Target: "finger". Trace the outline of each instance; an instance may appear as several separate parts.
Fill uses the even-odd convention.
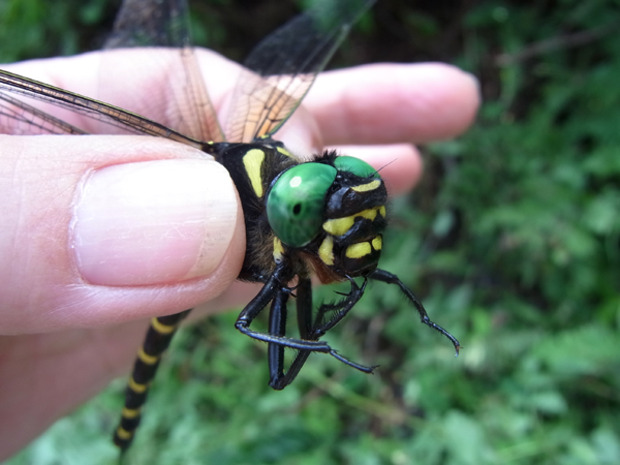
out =
[[[0,294],[3,300],[0,333],[8,334],[97,325],[180,311],[217,296],[236,278],[242,264],[245,245],[242,213],[232,181],[223,167],[200,152],[166,140],[133,136],[62,136],[2,137],[0,160],[0,192],[3,198],[3,226],[0,230],[0,255],[8,266],[0,270]]]
[[[385,144],[405,142],[419,143],[456,136],[465,130],[473,121],[480,101],[477,82],[472,76],[452,66],[443,64],[374,64],[325,73],[319,76],[304,103],[317,120],[326,144]]]
[[[138,345],[143,339],[149,322],[140,320],[125,324],[92,329],[72,329],[58,332],[12,336],[0,336],[0,379],[2,383],[2,395],[0,399],[0,418],[28,418],[29,422],[23,422],[17,427],[8,429],[5,434],[0,435],[0,461],[18,451],[57,419],[66,414],[105,388],[113,378],[129,373]],[[235,282],[228,291],[210,302],[206,310],[211,313],[216,309],[225,309],[246,302],[257,293],[255,286],[245,283]],[[198,308],[189,316],[196,318],[202,309]],[[32,399],[46,399],[41,403]]]
[[[0,438],[0,462],[14,454],[58,419],[104,389],[113,378],[129,372],[131,361],[147,327],[145,322],[141,322],[99,329],[71,330],[49,333],[12,336],[0,336],[0,379],[2,383],[2,394],[0,398],[0,417],[6,420],[12,419],[12,427],[3,428]]]

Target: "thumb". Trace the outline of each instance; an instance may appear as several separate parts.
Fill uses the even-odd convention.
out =
[[[166,140],[136,136],[0,136],[0,194],[3,199],[0,238],[0,334],[16,334],[115,323],[147,316],[180,311],[217,296],[235,279],[241,267],[245,248],[243,217],[234,186],[225,168],[201,152]]]

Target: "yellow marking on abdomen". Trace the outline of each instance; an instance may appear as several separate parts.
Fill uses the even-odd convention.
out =
[[[374,250],[379,251],[382,249],[382,237],[380,236],[376,236],[371,242],[372,246]]]
[[[359,193],[364,192],[375,190],[379,187],[380,187],[382,181],[378,180],[374,180],[368,183],[356,186],[351,187],[352,190]]]
[[[133,432],[128,431],[122,427],[118,427],[116,431],[116,436],[122,440],[128,440],[132,438],[133,436]]]
[[[143,348],[140,348],[138,352],[138,357],[141,361],[147,365],[152,365],[156,364],[159,360],[159,356],[150,355],[145,352]]]
[[[243,157],[243,164],[255,194],[258,198],[262,198],[263,194],[263,189],[261,171],[262,164],[265,158],[265,152],[260,149],[250,149]]]
[[[129,419],[133,419],[139,416],[140,416],[140,410],[139,408],[135,409],[130,409],[126,407],[125,406],[122,410],[121,414],[123,418]]]
[[[128,387],[133,391],[138,394],[142,394],[143,393],[147,390],[148,386],[147,384],[143,384],[137,383],[131,376],[128,383]]]
[[[358,259],[370,254],[372,251],[371,246],[369,242],[365,242],[354,244],[348,247],[345,252],[346,257],[352,259]]]
[[[160,322],[157,318],[153,318],[151,321],[151,327],[156,331],[161,334],[169,334],[175,331],[176,327],[176,325],[168,325]]]

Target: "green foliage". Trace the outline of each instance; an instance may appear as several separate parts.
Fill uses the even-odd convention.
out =
[[[445,45],[456,36],[451,59],[480,77],[484,102],[476,126],[459,140],[430,144],[424,183],[412,197],[395,200],[383,267],[400,275],[423,299],[432,317],[462,339],[462,356],[453,358],[449,343],[416,323],[417,316],[395,289],[376,283],[354,313],[326,338],[344,354],[358,360],[381,365],[374,376],[366,376],[319,355],[312,356],[295,384],[278,393],[267,388],[265,348],[233,330],[234,313],[212,318],[181,333],[163,365],[147,407],[145,419],[127,462],[138,464],[418,464],[616,464],[620,462],[620,336],[620,85],[620,46],[615,29],[618,2],[565,0],[561,2],[484,2],[457,12],[415,10],[405,2],[381,2],[374,8],[374,33],[363,40],[394,52],[395,36],[384,35],[383,23],[398,34],[402,25],[424,25],[420,39]],[[122,404],[123,379],[73,415],[61,420],[8,464],[113,464],[115,451],[108,441]],[[237,16],[235,2],[222,2],[215,14]],[[229,42],[236,38],[221,27],[213,34]],[[333,289],[320,289],[320,296],[333,299]],[[53,23],[47,20],[35,22],[44,30]],[[402,60],[409,60],[410,50],[403,49]]]
[[[105,38],[105,33],[109,31],[120,0],[65,0],[61,2],[51,2],[43,0],[0,0],[0,44],[0,63],[26,59],[60,55],[69,55],[99,47]]]

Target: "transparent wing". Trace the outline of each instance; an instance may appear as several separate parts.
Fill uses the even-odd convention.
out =
[[[15,97],[10,93],[3,90],[5,79],[4,71],[0,70],[0,134],[25,135],[48,134],[84,134],[86,132],[58,118],[50,115],[40,109],[21,100]],[[16,80],[13,77],[11,81]]]
[[[373,4],[375,0],[318,0],[314,7],[285,25],[269,36],[254,49],[244,64],[246,69],[242,72],[233,96],[231,117],[227,121],[225,132],[229,140],[237,142],[246,142],[275,133],[295,110],[309,89],[317,75],[324,67],[342,41],[357,18]]]
[[[105,126],[125,131],[168,137],[196,146],[199,141],[224,140],[205,88],[194,53],[189,44],[186,0],[125,0],[115,24],[115,28],[107,48],[155,45],[167,47],[168,58],[163,73],[166,89],[157,92],[169,98],[135,102],[135,89],[128,86],[125,92],[103,97],[108,104],[56,88],[4,71],[0,76],[0,128],[11,133],[66,133],[105,132]],[[228,140],[245,142],[275,133],[295,110],[315,79],[346,35],[352,24],[375,0],[318,0],[313,8],[285,25],[259,44],[247,59],[233,98],[231,116],[227,125]],[[72,118],[45,114],[45,106],[39,107],[38,100],[65,108],[68,116],[73,112],[87,116],[94,123],[85,128],[71,125]],[[104,66],[102,89],[117,88],[105,84],[105,79],[117,79],[116,75]],[[23,98],[32,98],[32,103]]]
[[[112,87],[102,82],[102,100],[117,104],[159,121],[192,138],[207,141],[212,140],[219,141],[223,140],[223,134],[204,84],[197,60],[190,43],[188,12],[186,0],[125,0],[116,18],[113,32],[105,45],[105,49],[155,46],[170,48],[168,58],[161,61],[161,68],[156,72],[168,78],[163,84],[164,88],[158,88],[158,94],[166,98],[149,98],[136,102],[134,97],[135,89],[128,89],[125,93],[105,94],[105,90]],[[102,73],[102,81],[115,78],[113,75]],[[145,62],[137,61],[134,66],[145,66]],[[141,60],[149,58],[144,56]]]
[[[142,60],[165,55],[167,60],[161,60],[150,68],[157,80],[157,95],[136,91],[135,86],[127,85],[124,90],[111,81],[122,75],[131,76],[131,70],[124,69],[122,73],[114,72],[116,64],[112,56],[102,58],[100,99],[111,103],[107,104],[4,71],[0,77],[0,132],[11,134],[71,133],[70,134],[123,132],[148,134],[172,138],[195,146],[198,140],[222,140],[223,136],[204,85],[195,56],[189,45],[186,0],[125,0],[116,20],[114,31],[107,44],[107,48],[155,45],[169,47],[160,54],[136,54],[137,60],[130,65],[137,67],[149,65]],[[79,128],[71,123],[75,119],[75,112],[88,118]],[[114,89],[114,93],[106,93],[110,89]]]
[[[129,132],[169,138],[199,148],[204,144],[156,122],[118,107],[17,75],[0,69],[0,128],[4,133],[17,134],[64,133],[77,134],[85,134],[91,132],[106,133],[105,127],[120,128]],[[68,117],[76,113],[92,121],[89,129],[79,128],[67,122],[62,118],[49,115],[39,104],[42,102],[51,104],[54,108],[66,109]],[[26,101],[32,100],[32,105]]]

